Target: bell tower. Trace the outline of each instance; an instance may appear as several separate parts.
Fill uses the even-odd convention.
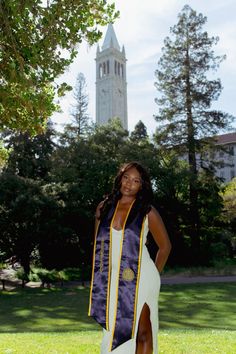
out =
[[[101,51],[98,45],[96,57],[96,123],[100,125],[106,124],[110,118],[116,117],[120,118],[123,126],[126,130],[128,129],[127,114],[127,94],[126,71],[126,59],[124,45],[121,51],[112,23],[111,25],[109,23]]]

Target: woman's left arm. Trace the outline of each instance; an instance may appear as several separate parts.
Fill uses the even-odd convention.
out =
[[[159,249],[156,256],[155,263],[156,267],[160,273],[163,269],[168,258],[169,254],[171,250],[171,244],[164,224],[161,217],[157,211],[153,206],[152,208],[148,214],[148,219],[149,229],[155,241],[159,248]]]

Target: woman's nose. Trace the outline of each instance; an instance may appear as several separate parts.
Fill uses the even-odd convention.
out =
[[[131,183],[130,179],[127,179],[126,182],[127,185],[131,185]]]

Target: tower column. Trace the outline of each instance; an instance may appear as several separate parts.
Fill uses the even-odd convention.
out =
[[[114,30],[113,25],[109,24],[101,51],[99,47],[98,48],[96,58],[96,123],[100,125],[108,123],[108,120],[115,117],[119,118],[124,128],[128,130],[127,113],[127,94],[126,71],[126,59],[124,45],[121,51]]]

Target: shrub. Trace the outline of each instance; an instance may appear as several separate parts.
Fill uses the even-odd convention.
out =
[[[15,274],[18,280],[19,278],[22,282],[22,287],[26,286],[25,285],[29,280],[29,275],[25,272],[23,268],[19,268],[16,272]]]
[[[229,250],[226,244],[221,242],[215,242],[217,243],[212,243],[210,246],[210,248],[211,262],[213,266],[216,263],[225,259],[229,256]]]
[[[52,284],[60,280],[60,278],[58,272],[59,271],[54,270],[40,269],[35,272],[37,276],[41,282],[43,287],[44,287],[46,284],[49,288],[51,283]]]
[[[68,281],[77,281],[81,280],[81,270],[78,268],[66,268],[61,271],[60,272],[61,275],[63,280]]]

